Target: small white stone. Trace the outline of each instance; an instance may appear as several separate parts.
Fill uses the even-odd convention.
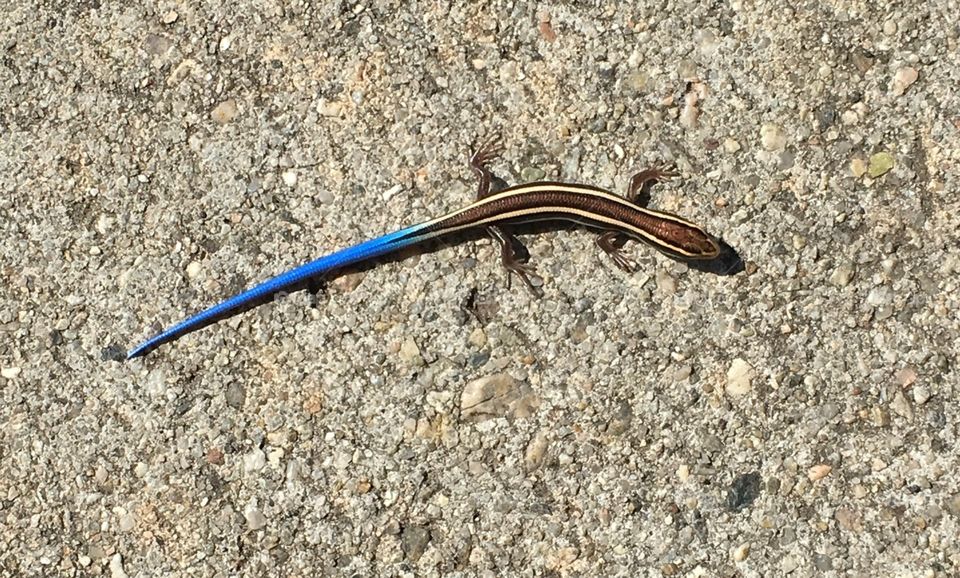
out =
[[[867,303],[872,306],[877,307],[888,304],[892,301],[892,294],[889,288],[885,286],[879,286],[871,289],[867,297]]]
[[[186,273],[189,279],[194,279],[201,273],[202,269],[202,263],[195,261],[191,261],[186,268]]]
[[[913,394],[914,400],[918,405],[922,405],[930,399],[931,395],[929,390],[926,386],[918,385],[913,388]]]
[[[737,140],[728,137],[724,139],[723,144],[724,150],[728,153],[734,153],[742,149],[740,144]]]
[[[217,105],[210,113],[212,121],[223,126],[233,120],[238,115],[238,106],[236,100],[231,98],[224,101]]]
[[[266,526],[267,520],[263,513],[254,506],[250,506],[245,510],[244,515],[249,529],[254,530],[259,530]]]
[[[179,16],[176,11],[170,10],[164,14],[161,18],[162,23],[169,25],[174,23],[178,20]]]
[[[689,91],[684,97],[684,105],[680,115],[679,121],[682,126],[688,129],[692,129],[697,127],[700,113],[698,106],[698,97],[695,91]]]
[[[911,67],[904,67],[897,71],[892,82],[891,91],[897,96],[903,95],[906,91],[919,77],[919,72],[915,69]]]
[[[13,379],[19,376],[22,370],[20,367],[12,366],[14,367],[5,367],[0,370],[0,376],[7,379]]]
[[[854,271],[853,266],[848,263],[842,263],[836,267],[830,277],[830,280],[832,284],[839,287],[843,287],[849,284],[853,277]]]
[[[117,553],[111,559],[109,564],[109,568],[111,572],[111,578],[128,578],[126,573],[123,567],[123,562],[121,554]]]
[[[403,186],[401,184],[397,184],[385,191],[381,195],[384,201],[388,201],[395,195],[403,190]]]
[[[742,562],[748,557],[750,550],[750,543],[743,543],[734,549],[733,555],[733,559],[738,562]]]
[[[780,566],[781,570],[781,575],[789,574],[796,570],[800,563],[797,557],[793,555],[788,555],[781,558]]]
[[[471,333],[468,339],[468,342],[477,349],[481,348],[485,345],[487,341],[487,337],[485,333],[482,328],[476,327]]]
[[[891,407],[895,413],[908,420],[913,419],[914,415],[912,407],[904,395],[902,391],[897,391],[891,404]]]
[[[285,170],[281,175],[282,180],[286,186],[292,188],[296,186],[298,180],[298,176],[295,170]]]
[[[852,109],[848,109],[841,114],[841,122],[845,125],[852,126],[858,124],[860,120],[859,116],[856,111]]]
[[[755,374],[753,367],[746,361],[740,358],[737,358],[733,360],[727,374],[727,381],[725,389],[727,394],[736,397],[744,395],[750,392],[752,388],[751,381]]]
[[[343,111],[343,106],[342,102],[336,101],[328,101],[322,97],[317,104],[317,111],[321,116],[328,117],[339,117]]]
[[[116,219],[106,214],[101,214],[98,218],[97,222],[95,226],[96,230],[102,235],[106,235],[112,228]]]
[[[244,470],[248,473],[252,473],[261,470],[266,464],[266,455],[261,449],[257,448],[244,457]]]
[[[285,450],[282,448],[275,448],[267,455],[267,459],[270,464],[276,467],[279,467],[285,455]]]
[[[539,468],[543,462],[549,445],[549,441],[545,433],[541,431],[531,440],[526,449],[524,457],[524,464],[527,471],[533,471]]]
[[[411,365],[422,365],[423,361],[419,347],[412,338],[408,338],[400,345],[399,356],[401,360]]]
[[[663,269],[658,269],[655,274],[655,278],[659,291],[665,295],[671,295],[676,293],[676,280],[671,276],[667,270]]]
[[[866,160],[859,158],[853,158],[850,162],[850,172],[854,177],[859,178],[866,174],[868,167]]]
[[[118,524],[118,528],[124,532],[128,532],[134,528],[136,522],[135,518],[132,514],[126,513],[119,517]]]
[[[787,141],[786,135],[780,126],[770,123],[765,123],[760,127],[761,145],[766,151],[780,151],[785,148]]]

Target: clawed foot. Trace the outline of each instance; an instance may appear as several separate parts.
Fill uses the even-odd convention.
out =
[[[505,148],[502,137],[498,134],[494,134],[486,140],[474,145],[473,147],[474,151],[471,156],[470,161],[470,165],[478,174],[482,174],[486,169],[487,165],[498,158],[504,152]]]
[[[495,135],[475,147],[475,152],[471,155],[469,165],[479,178],[477,200],[481,200],[507,187],[506,182],[492,174],[487,165],[497,159],[504,150],[504,145],[502,139],[499,135]]]
[[[628,273],[633,273],[637,268],[636,262],[627,257],[621,250],[628,239],[622,234],[614,231],[609,231],[600,235],[597,239],[597,244],[606,254],[610,256],[616,265],[622,270]]]
[[[615,252],[608,253],[618,267],[626,273],[634,273],[637,269],[637,263],[624,255],[621,251],[613,251]]]
[[[666,181],[680,176],[675,167],[671,166],[664,168],[650,168],[634,174],[629,183],[627,197],[642,206],[646,205],[649,200],[651,187],[658,182]]]
[[[542,296],[542,290],[532,282],[531,277],[537,277],[535,267],[528,263],[529,255],[522,243],[515,237],[499,226],[489,226],[488,233],[501,247],[501,262],[510,274],[519,277],[524,283],[533,296],[538,298]],[[508,288],[510,288],[511,275],[508,276]]]
[[[529,263],[515,262],[509,264],[505,263],[504,264],[510,274],[513,274],[520,278],[531,293],[536,298],[541,298],[543,295],[542,289],[531,281],[531,277],[538,277],[536,273],[536,268]],[[510,288],[509,275],[508,277],[508,289]]]

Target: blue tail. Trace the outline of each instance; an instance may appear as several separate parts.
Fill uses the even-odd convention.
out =
[[[418,242],[420,238],[412,234],[423,226],[416,225],[399,231],[385,235],[333,253],[279,275],[203,311],[167,329],[143,342],[127,354],[127,360],[144,355],[162,344],[175,340],[185,334],[215,322],[252,304],[298,285],[310,279],[334,270],[375,258]]]

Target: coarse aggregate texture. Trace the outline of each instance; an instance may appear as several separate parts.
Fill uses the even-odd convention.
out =
[[[960,574],[960,377],[960,32],[956,0],[876,2],[519,2],[127,2],[7,2],[0,28],[0,576],[955,576]],[[333,279],[315,297],[299,292],[182,338],[130,363],[123,353],[149,334],[263,279],[331,251],[444,213],[472,200],[477,184],[465,161],[471,143],[499,132],[508,148],[493,169],[511,183],[542,178],[588,182],[622,192],[632,173],[652,165],[675,165],[683,177],[653,188],[651,205],[701,223],[739,250],[747,271],[730,277],[703,273],[633,243],[626,248],[641,268],[628,275],[599,253],[592,232],[576,229],[524,236],[545,293],[541,300],[506,280],[497,247],[484,239],[427,247]]]

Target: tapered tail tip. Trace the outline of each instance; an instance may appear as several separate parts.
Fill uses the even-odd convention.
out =
[[[129,361],[138,357],[141,357],[145,355],[155,348],[157,344],[153,344],[152,340],[144,342],[127,352],[125,360]]]

